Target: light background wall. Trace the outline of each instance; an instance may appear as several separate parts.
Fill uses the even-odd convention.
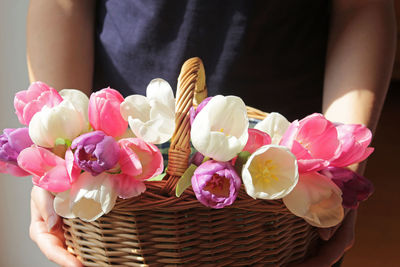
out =
[[[9,175],[0,174],[0,267],[16,267],[35,266],[48,267],[57,265],[50,262],[46,258],[29,238],[30,207],[30,192],[32,185],[31,179],[27,177],[23,178],[16,178]],[[15,92],[26,89],[29,84],[26,65],[25,50],[25,31],[26,17],[29,0],[0,0],[0,130],[5,128],[20,127],[17,117],[14,113],[13,102],[13,97]]]

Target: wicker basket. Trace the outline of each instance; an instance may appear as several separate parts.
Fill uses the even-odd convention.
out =
[[[112,211],[93,222],[84,222],[78,219],[64,219],[66,243],[72,253],[78,256],[85,266],[174,266],[178,265],[197,266],[280,266],[301,261],[310,254],[318,242],[316,230],[300,218],[290,213],[280,200],[273,201],[255,200],[248,196],[242,187],[236,200],[233,205],[219,210],[207,208],[197,200],[193,191],[189,187],[179,199],[175,195],[176,182],[186,169],[190,150],[190,125],[188,115],[190,107],[204,98],[207,93],[203,66],[200,58],[192,58],[184,63],[178,81],[176,127],[169,151],[168,175],[163,181],[146,183],[147,191],[138,197],[124,200],[119,199]],[[248,108],[249,117],[264,118],[267,113]]]

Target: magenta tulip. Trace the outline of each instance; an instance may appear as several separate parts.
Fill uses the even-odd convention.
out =
[[[369,180],[362,176],[346,168],[329,167],[321,171],[321,173],[329,178],[341,189],[342,193],[343,202],[342,203],[343,207],[347,208],[354,209],[358,208],[359,202],[364,201],[372,194],[374,190],[373,185]]]
[[[219,209],[232,204],[236,200],[241,184],[241,180],[232,166],[229,162],[219,162],[212,160],[203,163],[196,169],[191,179],[193,191],[194,191],[197,198],[202,204],[208,207]]]
[[[329,121],[321,114],[314,114],[310,115],[299,121],[294,121],[289,127],[282,138],[280,144],[289,148],[296,157],[298,161],[299,173],[304,173],[321,170],[329,165],[330,161],[336,158],[339,152],[340,147],[340,143],[335,125]]]

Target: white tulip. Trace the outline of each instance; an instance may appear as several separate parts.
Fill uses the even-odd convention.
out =
[[[245,105],[241,98],[234,96],[227,96],[217,95],[210,100],[207,104],[197,115],[192,125],[191,132],[191,138],[193,146],[201,153],[206,156],[218,161],[228,161],[235,157],[245,147],[248,137],[248,126],[249,124]]]
[[[70,197],[70,190],[66,190],[68,191],[61,192],[56,194],[56,195],[53,202],[54,209],[58,215],[59,215],[65,218],[76,218],[76,216],[72,213],[70,205],[71,204]]]
[[[87,125],[87,129],[85,131],[86,133],[89,129],[89,125],[90,126],[88,118],[88,106],[89,100],[88,96],[81,91],[80,90],[72,89],[64,89],[59,92],[59,93],[64,100],[68,100],[74,105],[75,109],[79,111],[82,115]]]
[[[175,102],[172,89],[169,84],[164,80],[159,78],[151,81],[148,86],[146,93],[147,97],[139,95],[132,95],[127,97],[120,105],[120,109],[122,117],[129,122],[129,125],[134,134],[148,143],[159,144],[166,142],[172,137],[175,127]]]
[[[289,126],[290,122],[282,115],[279,113],[273,112],[269,114],[268,114],[266,118],[263,120],[257,123],[254,128],[261,131],[265,132],[271,137],[272,141],[271,143],[274,144],[278,145],[282,137]]]
[[[338,224],[343,220],[344,212],[342,205],[342,193],[339,187],[327,177],[315,172],[311,173],[300,175],[299,181],[297,185],[290,194],[283,198],[283,202],[290,211],[297,216],[304,218],[311,225],[322,228],[332,227]]]
[[[64,100],[58,105],[51,108],[44,106],[41,111],[36,113],[32,118],[29,124],[29,134],[33,142],[37,145],[48,148],[54,147],[57,138],[72,140],[84,132],[87,126],[82,115],[69,100]]]
[[[266,145],[256,150],[248,159],[242,170],[242,178],[247,194],[255,199],[278,199],[282,198],[291,192],[296,185],[299,177],[298,170],[297,161],[295,157],[288,148],[282,146],[272,145]]]
[[[77,217],[88,222],[96,220],[104,214],[106,214],[111,211],[115,204],[117,198],[117,194],[113,188],[113,184],[111,180],[112,179],[109,174],[103,173],[95,177],[85,171],[72,186],[71,190],[57,194],[54,200],[54,210],[61,216],[67,218],[75,218]]]

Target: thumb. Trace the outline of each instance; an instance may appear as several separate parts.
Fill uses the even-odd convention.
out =
[[[54,196],[49,192],[37,186],[34,186],[31,193],[31,197],[36,207],[39,214],[39,215],[46,224],[49,232],[54,231],[61,220],[54,210],[53,204]]]

